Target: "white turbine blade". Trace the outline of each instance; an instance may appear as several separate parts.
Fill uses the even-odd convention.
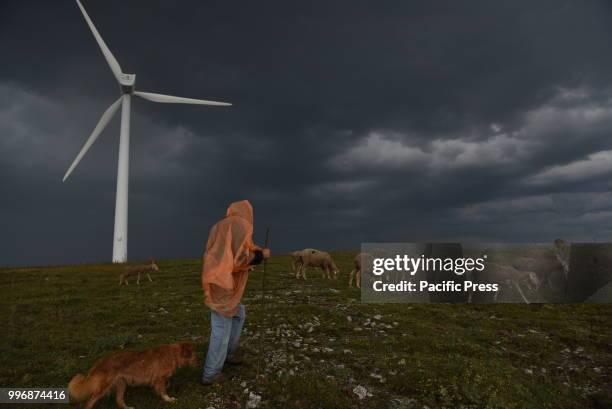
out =
[[[120,97],[117,101],[112,104],[104,113],[97,124],[92,133],[87,140],[79,153],[67,171],[63,178],[63,182],[68,178],[71,173],[95,141],[99,135],[104,129],[112,118],[118,109],[121,103],[123,97]]]
[[[120,76],[122,73],[121,67],[102,38],[79,0],[76,1],[85,19],[97,42],[100,48],[112,71],[118,81],[120,80]]]
[[[145,92],[135,91],[134,94],[143,98],[150,101],[162,103],[170,103],[193,104],[205,105],[220,106],[230,106],[233,104],[229,103],[212,101],[172,96],[161,94]]]

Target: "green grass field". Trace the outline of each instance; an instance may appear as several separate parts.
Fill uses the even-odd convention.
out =
[[[244,408],[252,392],[262,397],[259,407],[298,408],[336,408],[355,407],[388,408],[584,408],[610,404],[612,356],[612,305],[360,305],[360,292],[346,285],[354,254],[335,253],[336,262],[342,271],[339,281],[322,280],[320,273],[310,270],[306,282],[292,278],[289,257],[273,257],[268,265],[266,300],[261,304],[261,266],[252,274],[243,301],[247,308],[247,319],[241,343],[248,362],[244,366],[226,368],[233,381],[221,386],[205,387],[199,384],[201,368],[182,368],[172,379],[169,394],[178,398],[176,404],[165,403],[148,387],[128,388],[126,402],[138,409],[159,408]],[[209,336],[209,313],[203,305],[199,260],[172,260],[159,262],[161,271],[153,276],[153,284],[144,279],[140,285],[118,286],[119,266],[110,264],[10,269],[0,270],[0,387],[65,387],[74,374],[86,371],[98,357],[122,349],[137,349],[180,340],[193,340],[203,360]],[[113,397],[100,401],[97,408],[116,408]],[[363,386],[369,394],[361,400],[354,391]]]

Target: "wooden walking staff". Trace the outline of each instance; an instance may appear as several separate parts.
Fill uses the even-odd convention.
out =
[[[264,258],[263,263],[262,287],[261,292],[261,307],[262,312],[265,312],[265,294],[266,278],[267,262],[267,258]],[[263,343],[265,331],[261,330],[259,339],[260,339],[258,363],[257,368],[257,378],[259,378],[260,373],[261,361],[263,350]],[[268,248],[269,244],[269,237],[270,229],[267,227],[266,232],[264,248]]]

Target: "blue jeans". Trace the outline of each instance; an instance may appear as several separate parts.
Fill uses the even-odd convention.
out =
[[[227,356],[233,354],[238,347],[241,331],[246,317],[244,305],[240,304],[236,315],[229,318],[211,310],[211,333],[208,350],[203,372],[203,378],[210,379],[220,373],[222,369]]]

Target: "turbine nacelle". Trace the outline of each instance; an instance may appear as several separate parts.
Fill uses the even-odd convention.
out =
[[[119,76],[118,80],[120,85],[121,91],[124,94],[129,94],[133,93],[136,78],[136,74],[129,74],[121,73]]]

